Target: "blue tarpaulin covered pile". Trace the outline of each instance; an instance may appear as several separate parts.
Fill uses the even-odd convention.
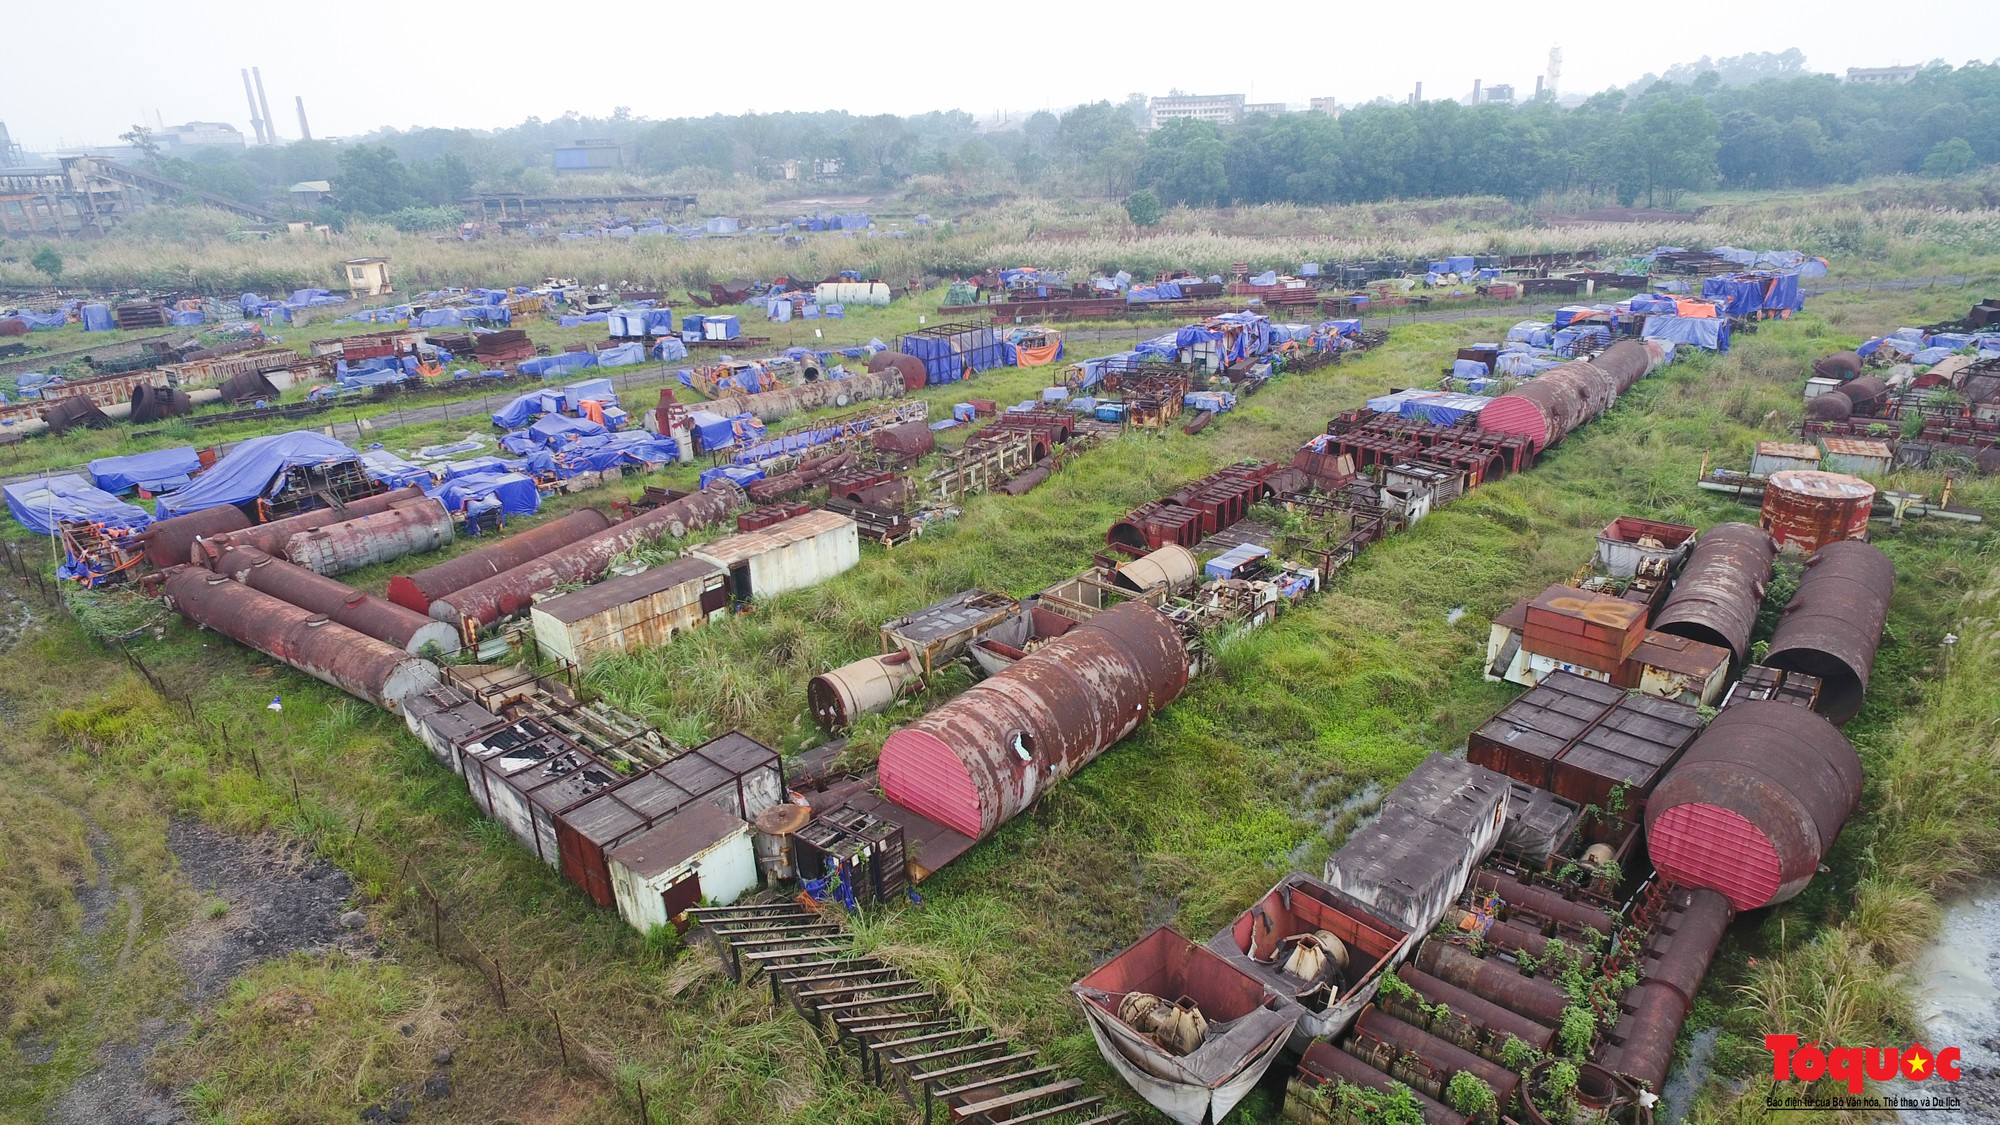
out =
[[[4,491],[10,511],[18,523],[37,535],[54,535],[59,520],[79,520],[99,523],[107,527],[135,531],[142,530],[153,521],[141,507],[122,501],[76,474],[63,474],[6,485]]]
[[[372,479],[387,483],[392,488],[400,488],[412,485],[428,486],[434,481],[434,474],[431,469],[418,465],[385,450],[373,449],[363,451],[360,455],[364,469]]]
[[[96,459],[88,462],[87,469],[98,487],[116,496],[137,488],[156,493],[186,486],[201,467],[194,447],[178,447],[146,453]]]
[[[732,481],[740,486],[746,486],[750,483],[764,478],[765,474],[761,469],[738,465],[724,465],[701,471],[699,478],[700,487],[706,490],[715,480],[724,479]]]
[[[927,382],[933,384],[954,382],[970,374],[1007,365],[1005,355],[997,334],[990,328],[976,328],[946,335],[913,334],[904,336],[901,351],[923,361],[927,374]]]
[[[563,378],[576,371],[595,366],[598,360],[597,354],[588,351],[529,358],[521,361],[516,365],[519,373],[534,375],[547,379]]]
[[[1730,347],[1729,320],[1718,317],[1686,317],[1656,315],[1646,318],[1641,338],[1689,345],[1725,353]]]
[[[557,449],[579,438],[600,436],[608,432],[604,426],[594,421],[557,414],[549,414],[536,421],[527,431],[530,440],[535,444]]]
[[[491,416],[494,426],[507,429],[519,428],[540,415],[559,411],[563,407],[562,395],[553,391],[538,391],[520,396]]]
[[[245,439],[187,487],[160,497],[156,506],[161,519],[227,504],[246,505],[256,500],[275,484],[281,482],[289,469],[300,466],[325,464],[359,459],[354,450],[327,436],[309,430]]]
[[[1431,396],[1406,400],[1398,411],[1405,418],[1417,421],[1425,421],[1442,425],[1455,425],[1467,418],[1477,414],[1494,400],[1478,395],[1447,392]]]
[[[491,505],[482,502],[496,500],[501,511],[506,515],[532,514],[540,508],[540,493],[532,479],[522,473],[502,468],[463,473],[424,488],[427,494],[441,501],[447,510],[455,513],[464,512],[470,506],[475,513]]]

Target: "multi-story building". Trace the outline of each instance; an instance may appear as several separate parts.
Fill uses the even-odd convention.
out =
[[[1342,111],[1336,97],[1312,97],[1309,103],[1310,111],[1338,117]]]
[[[1914,80],[1922,68],[1918,66],[1892,66],[1888,67],[1857,68],[1851,67],[1846,70],[1846,82],[1860,84],[1875,84],[1882,85],[1907,83]]]
[[[1287,103],[1278,102],[1264,103],[1245,103],[1242,107],[1243,115],[1263,114],[1273,116],[1279,116],[1289,111]]]
[[[185,150],[203,147],[220,147],[243,148],[247,144],[242,134],[232,124],[213,122],[191,122],[163,128],[153,134],[153,140],[164,150]]]
[[[1219,95],[1173,95],[1151,98],[1149,104],[1152,128],[1159,129],[1167,120],[1184,119],[1208,121],[1218,124],[1234,124],[1240,122],[1245,112],[1245,97],[1241,94]]]

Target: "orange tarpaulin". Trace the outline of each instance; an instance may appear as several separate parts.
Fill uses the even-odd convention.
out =
[[[1061,341],[1056,341],[1041,347],[1017,346],[1017,367],[1035,367],[1047,365],[1054,362],[1061,350]]]
[[[605,425],[604,409],[602,403],[593,399],[581,400],[578,406],[579,414],[600,425]]]
[[[1713,318],[1717,316],[1717,310],[1714,303],[1707,301],[1676,298],[1675,302],[1677,315],[1684,318]]]

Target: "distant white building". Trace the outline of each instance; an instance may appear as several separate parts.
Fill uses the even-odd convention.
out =
[[[1288,112],[1288,103],[1277,102],[1279,103],[1245,103],[1242,107],[1242,115],[1264,114],[1272,116],[1282,115]]]
[[[1921,70],[1921,66],[1892,66],[1888,67],[1859,68],[1851,67],[1846,70],[1846,82],[1856,84],[1869,84],[1884,85],[1903,84],[1914,80]]]
[[[1309,111],[1338,117],[1342,111],[1336,97],[1312,97],[1309,102]]]
[[[220,147],[243,148],[247,144],[242,134],[232,124],[217,122],[191,122],[163,128],[152,135],[153,139],[163,150],[182,151],[205,147]]]
[[[1241,94],[1219,95],[1174,95],[1150,98],[1149,105],[1152,128],[1160,128],[1167,120],[1184,119],[1208,121],[1218,124],[1234,124],[1240,122],[1245,112],[1245,97]]]

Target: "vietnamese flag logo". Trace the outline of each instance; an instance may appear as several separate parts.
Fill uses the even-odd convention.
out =
[[[1920,1044],[1913,1044],[1903,1053],[1899,1076],[1919,1081],[1930,1077],[1934,1068],[1934,1057]]]

